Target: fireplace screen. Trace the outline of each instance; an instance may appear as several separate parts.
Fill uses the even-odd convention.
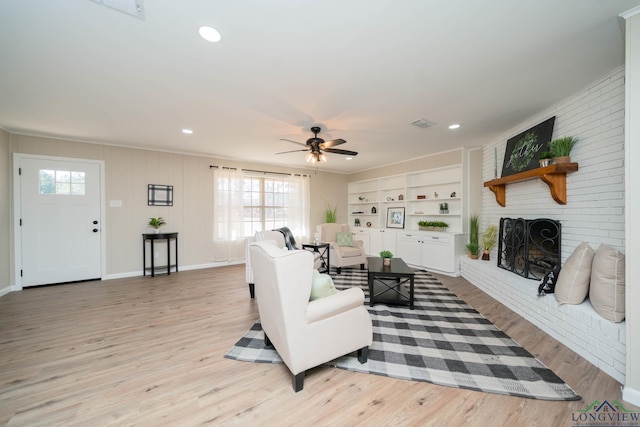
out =
[[[500,230],[498,246],[498,267],[508,270],[523,277],[536,280],[541,280],[548,271],[560,266],[561,242],[561,225],[559,221],[548,219],[535,219],[531,220],[506,218],[500,218]]]

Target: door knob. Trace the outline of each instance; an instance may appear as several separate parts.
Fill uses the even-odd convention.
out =
[[[95,220],[93,222],[94,225],[98,224],[98,222],[99,221]]]
[[[97,233],[99,230],[96,228],[95,227],[92,231],[95,233]]]

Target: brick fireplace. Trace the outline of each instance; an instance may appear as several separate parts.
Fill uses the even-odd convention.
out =
[[[548,271],[560,266],[561,262],[561,225],[559,221],[545,218],[534,219],[510,218],[501,218],[498,243],[498,267],[505,269],[523,277],[534,280],[541,280]]]

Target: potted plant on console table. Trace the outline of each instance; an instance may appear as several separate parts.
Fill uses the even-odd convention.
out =
[[[159,228],[166,223],[161,216],[156,218],[151,217],[148,224],[151,227],[155,229],[156,230],[154,230],[156,234],[159,234]]]

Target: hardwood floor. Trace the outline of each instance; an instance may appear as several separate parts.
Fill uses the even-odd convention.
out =
[[[289,371],[282,365],[243,363],[222,357],[258,318],[257,308],[244,281],[244,264],[229,267],[181,272],[170,276],[142,277],[29,289],[0,297],[0,424],[11,426],[99,426],[103,425],[188,426],[198,425],[315,426],[455,426],[459,425],[482,426],[571,426],[571,412],[584,409],[595,400],[622,401],[619,383],[461,278],[437,276],[443,283],[545,363],[583,397],[583,401],[567,402],[541,401],[457,389],[321,367],[307,373],[303,392],[293,393]],[[638,411],[632,404],[625,407]]]

